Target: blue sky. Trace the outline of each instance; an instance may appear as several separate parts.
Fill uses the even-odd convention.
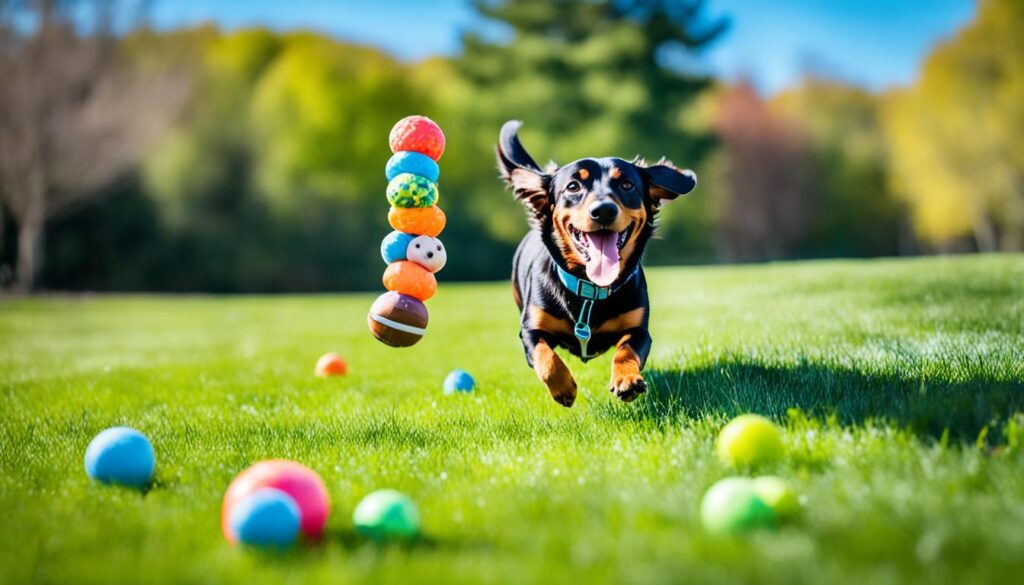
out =
[[[912,82],[918,66],[935,42],[950,36],[972,18],[976,0],[708,0],[706,15],[731,17],[732,29],[702,56],[708,71],[731,78],[746,74],[764,91],[772,94],[792,84],[807,70],[822,72],[876,89]],[[181,0],[156,3],[153,18],[157,26],[167,28],[212,21],[231,29],[258,24],[277,29],[312,28],[352,41],[378,46],[403,59],[415,60],[436,53],[457,54],[460,34],[476,21],[468,2],[461,0],[224,0],[209,1]]]

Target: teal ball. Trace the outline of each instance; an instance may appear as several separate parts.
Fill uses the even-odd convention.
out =
[[[355,509],[353,515],[353,522],[358,532],[375,540],[395,540],[410,539],[418,535],[420,527],[420,520],[418,510],[414,502],[406,495],[395,490],[383,489],[371,493],[362,499]]]
[[[385,264],[389,264],[406,259],[409,243],[417,236],[397,231],[393,231],[383,238],[381,245],[381,254]]]
[[[443,394],[450,395],[457,393],[469,393],[473,391],[475,387],[475,381],[469,373],[464,370],[459,369],[455,369],[446,376],[443,385]]]
[[[126,427],[113,427],[100,432],[88,445],[85,455],[85,469],[89,477],[107,484],[117,484],[139,488],[143,487],[151,481],[155,465],[155,454],[152,446],[147,438],[137,430]]]
[[[299,534],[301,514],[298,505],[292,497],[283,491],[273,488],[261,488],[237,502],[231,510],[229,519],[230,528],[238,542],[255,547],[285,547],[295,542]]]
[[[401,151],[394,154],[387,163],[385,173],[387,180],[390,181],[400,174],[407,173],[423,177],[433,182],[437,182],[439,177],[439,166],[434,160],[427,156],[418,152],[410,151]]]
[[[436,184],[427,178],[409,173],[400,173],[393,178],[388,185],[386,193],[388,202],[396,208],[425,208],[435,205],[439,196]]]

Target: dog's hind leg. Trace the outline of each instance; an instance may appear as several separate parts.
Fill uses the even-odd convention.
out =
[[[540,379],[547,387],[553,399],[558,403],[566,407],[571,407],[576,399],[577,391],[577,385],[570,371],[545,338],[542,331],[535,330],[523,331],[523,341],[527,354],[528,362]]]
[[[624,402],[631,402],[647,390],[647,385],[642,375],[641,371],[651,347],[651,338],[645,329],[638,328],[623,336],[618,343],[612,362],[611,375],[609,390]]]

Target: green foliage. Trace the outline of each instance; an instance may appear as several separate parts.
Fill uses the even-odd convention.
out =
[[[782,94],[773,100],[773,105],[787,116],[792,123],[803,129],[810,138],[812,155],[810,188],[814,191],[810,234],[802,246],[804,255],[830,257],[897,255],[899,251],[898,239],[904,210],[889,189],[886,143],[880,119],[878,98],[866,91],[833,82],[810,79],[798,88]]]
[[[365,313],[373,295],[220,298],[64,297],[8,300],[0,314],[0,500],[6,528],[0,532],[0,582],[25,582],[421,582],[454,583],[735,581],[777,583],[1013,583],[1022,569],[1021,497],[1024,481],[1019,431],[1024,398],[1024,257],[1007,255],[868,262],[821,262],[747,267],[650,270],[655,349],[646,370],[651,392],[624,406],[606,391],[610,355],[586,364],[567,360],[580,383],[581,397],[571,411],[555,405],[524,361],[507,284],[442,286],[432,301],[429,333],[418,346],[397,351],[375,342],[366,331]],[[699,526],[699,502],[706,488],[731,473],[714,455],[715,436],[730,416],[740,412],[766,413],[782,427],[788,458],[765,472],[783,476],[805,501],[803,518],[789,526],[739,539],[713,537]],[[254,461],[272,457],[295,458],[321,473],[333,502],[324,543],[279,554],[261,554],[227,545],[219,531],[220,501],[233,476]],[[118,423],[137,427],[152,438],[157,456],[156,482],[146,494],[93,484],[82,470],[82,453],[95,432]],[[419,505],[425,538],[405,546],[376,545],[356,535],[350,513],[367,492],[386,487],[402,490]],[[442,379],[455,367],[470,370],[480,386],[474,395],[442,396]],[[351,373],[342,379],[316,379],[312,365],[330,349],[345,355]],[[984,427],[990,430],[981,449],[974,443]]]
[[[975,21],[933,52],[925,63],[919,80],[914,86],[889,97],[884,124],[890,141],[896,187],[912,207],[916,230],[926,240],[940,246],[959,237],[972,236],[978,248],[1018,250],[1024,245],[1024,136],[1019,129],[1024,126],[1024,54],[1020,42],[1020,32],[1024,27],[1024,4],[1016,0],[982,0]]]

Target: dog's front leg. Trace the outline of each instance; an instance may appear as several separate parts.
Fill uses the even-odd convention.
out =
[[[631,402],[647,390],[647,385],[641,373],[643,367],[650,350],[652,341],[645,329],[635,328],[623,336],[617,344],[616,351],[612,359],[611,377],[609,390],[624,402]]]
[[[548,342],[545,331],[535,330],[523,330],[522,337],[529,364],[537,374],[539,378],[547,387],[553,399],[560,404],[566,407],[572,407],[577,394],[577,385],[570,371]]]

